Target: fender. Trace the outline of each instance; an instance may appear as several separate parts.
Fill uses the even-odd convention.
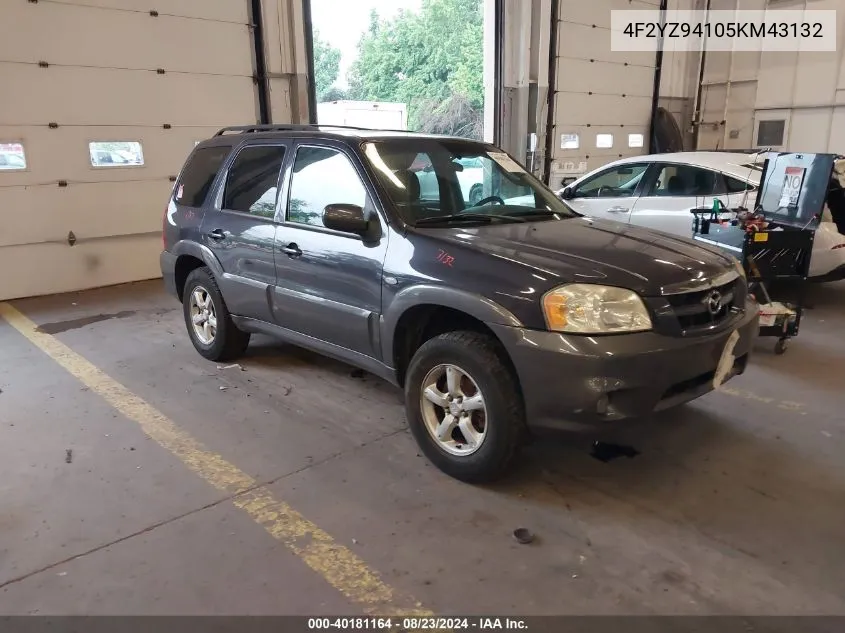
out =
[[[218,281],[222,280],[224,271],[219,261],[211,250],[206,246],[196,242],[186,240],[182,240],[173,245],[171,250],[172,254],[177,257],[184,255],[192,256],[204,262],[211,270]]]
[[[408,286],[400,291],[386,307],[382,316],[382,358],[392,365],[394,338],[397,325],[402,315],[409,309],[419,305],[435,305],[459,310],[485,323],[514,327],[524,327],[521,321],[509,311],[487,297],[455,288],[424,284]]]

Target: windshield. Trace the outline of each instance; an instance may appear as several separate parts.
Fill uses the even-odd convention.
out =
[[[408,223],[426,225],[474,222],[502,222],[552,220],[578,216],[564,202],[506,154],[489,146],[460,140],[422,139],[397,139],[365,143],[364,154],[403,220]]]

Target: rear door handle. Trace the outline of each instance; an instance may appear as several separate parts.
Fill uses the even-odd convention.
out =
[[[207,235],[209,238],[215,241],[220,241],[226,239],[227,233],[221,229],[215,229],[208,232]]]
[[[611,213],[625,213],[629,211],[630,209],[625,207],[617,206],[613,206],[607,209],[607,211]]]
[[[296,243],[290,243],[282,249],[284,253],[288,255],[290,258],[294,258],[298,257],[302,255],[302,251]]]

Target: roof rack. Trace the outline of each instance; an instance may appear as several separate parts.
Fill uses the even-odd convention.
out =
[[[372,129],[354,126],[334,125],[306,124],[256,124],[254,125],[232,126],[221,128],[214,136],[221,136],[227,134],[234,134],[286,131],[302,131],[313,130],[322,128],[331,129],[342,129],[362,131],[376,131]]]

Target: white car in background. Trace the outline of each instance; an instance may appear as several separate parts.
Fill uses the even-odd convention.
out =
[[[728,208],[753,207],[762,174],[764,154],[755,154],[699,151],[631,157],[607,164],[581,177],[557,192],[574,210],[588,216],[647,227],[688,238],[692,236],[692,216],[689,209],[699,207],[712,207],[714,199],[718,199]],[[830,217],[824,217],[816,232],[810,266],[810,277],[832,280],[845,278],[845,236],[840,233]]]
[[[484,174],[481,160],[477,157],[463,158],[454,160],[456,167],[456,175],[465,202],[474,207],[483,197],[483,190]],[[415,172],[420,183],[420,196],[422,200],[429,199],[439,200],[440,194],[437,178],[431,165],[420,162],[412,165],[411,170]]]

